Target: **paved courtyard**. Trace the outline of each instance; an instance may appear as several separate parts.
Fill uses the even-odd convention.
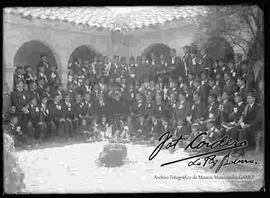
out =
[[[245,166],[241,165],[229,166],[232,168],[224,168],[218,172],[218,176],[247,175],[254,175],[254,178],[242,180],[215,179],[199,179],[198,176],[208,177],[215,175],[214,171],[206,168],[187,167],[188,161],[178,163],[167,166],[160,167],[161,164],[170,161],[185,157],[189,155],[181,149],[172,154],[167,150],[163,150],[151,161],[147,160],[150,154],[154,149],[153,146],[126,144],[128,153],[128,162],[124,165],[120,167],[114,168],[99,167],[95,162],[106,143],[101,142],[97,143],[80,143],[67,145],[55,146],[26,151],[18,151],[17,154],[20,164],[25,174],[26,193],[91,193],[114,192],[182,192],[221,191],[237,191],[235,190],[248,191],[258,190],[262,187],[262,160],[257,167]],[[193,175],[197,175],[197,179],[192,179]],[[169,179],[161,179],[161,177],[169,177]],[[176,177],[172,180],[171,175]]]

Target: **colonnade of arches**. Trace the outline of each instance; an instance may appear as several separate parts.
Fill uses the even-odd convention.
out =
[[[42,54],[46,54],[47,58],[51,65],[56,65],[60,71],[64,68],[59,57],[52,47],[42,41],[34,40],[26,42],[20,46],[15,55],[14,60],[14,67],[19,66],[31,65],[33,71],[36,72],[36,67]],[[87,45],[81,45],[73,50],[68,59],[68,63],[69,63],[79,58],[83,60],[81,61],[92,59],[97,55],[101,54],[91,46]],[[167,57],[169,57],[170,49],[167,45],[160,43],[155,43],[148,46],[142,51],[150,58],[151,51],[158,55],[163,53]]]

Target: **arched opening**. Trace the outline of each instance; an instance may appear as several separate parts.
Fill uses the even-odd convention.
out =
[[[56,59],[52,50],[46,45],[43,42],[39,41],[33,40],[25,43],[19,48],[15,56],[14,61],[14,66],[23,66],[27,65],[27,64],[31,66],[33,70],[33,72],[36,72],[36,67],[38,63],[40,60],[40,55],[42,54],[46,54],[47,56],[48,62],[49,60],[50,65],[56,65],[59,69],[59,65],[57,63]]]
[[[144,52],[149,60],[150,59],[150,55],[153,51],[158,57],[161,54],[163,54],[168,61],[170,54],[170,47],[167,46],[167,45],[160,43],[156,43],[154,44],[153,44],[147,47],[144,51]]]
[[[72,54],[70,55],[68,63],[73,62],[77,59],[81,59],[82,61],[87,60],[93,60],[94,57],[99,54],[101,54],[97,52],[97,51],[86,45],[81,45],[83,46],[77,47],[77,48],[73,50]]]

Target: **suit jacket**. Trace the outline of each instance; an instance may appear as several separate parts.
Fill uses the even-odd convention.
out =
[[[201,101],[197,104],[194,103],[191,108],[192,121],[194,122],[196,120],[201,118],[205,119],[207,112],[207,108],[205,104],[206,103],[204,103]]]
[[[12,94],[12,103],[14,107],[15,105],[16,111],[17,112],[22,112],[22,108],[26,106],[28,104],[28,100],[27,93],[24,91],[18,92],[20,91],[14,91]]]
[[[182,58],[182,61],[184,65],[184,66],[187,70],[188,71],[191,69],[192,65],[192,59],[190,53],[185,54]]]
[[[178,119],[185,120],[188,115],[190,114],[191,106],[189,102],[185,100],[186,101],[181,102],[183,103],[179,102],[178,102],[174,111],[174,115],[176,119]]]
[[[15,73],[13,76],[13,88],[15,89],[16,88],[16,84],[20,81],[23,81],[24,83],[25,78],[24,80],[24,75],[19,75]]]
[[[24,79],[27,84],[28,84],[33,81],[34,81],[34,77],[33,74],[27,72],[27,73],[24,74]]]
[[[210,88],[207,81],[206,81],[201,85],[200,90],[200,97],[201,101],[207,103],[208,98],[210,90]]]
[[[246,105],[243,101],[240,106],[237,104],[235,104],[233,110],[234,110],[233,112],[229,117],[230,121],[234,122],[232,121],[238,122],[245,108]]]
[[[49,111],[49,115],[52,120],[57,121],[61,118],[63,117],[63,105],[61,103],[57,104],[56,104],[53,102],[49,104],[48,107]]]
[[[233,111],[233,105],[228,99],[227,101],[220,104],[219,107],[219,121],[220,123],[225,122],[229,122],[229,117]]]
[[[245,124],[249,124],[251,125],[251,129],[256,130],[258,130],[263,121],[262,116],[263,112],[262,111],[262,107],[255,103],[254,103],[252,107],[250,108],[249,109],[247,104],[243,112],[243,121]]]
[[[218,112],[219,104],[218,102],[214,102],[213,104],[209,104],[208,106],[207,113],[207,119],[214,118],[214,120],[216,120],[218,116]]]
[[[202,57],[201,68],[202,69],[208,73],[212,67],[213,61],[213,60],[209,54],[206,54]]]

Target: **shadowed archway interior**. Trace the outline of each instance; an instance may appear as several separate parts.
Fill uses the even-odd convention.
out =
[[[38,63],[40,59],[40,55],[42,54],[46,54],[48,60],[51,65],[55,65],[58,67],[55,57],[51,49],[42,42],[40,41],[33,40],[25,43],[20,47],[16,53],[14,60],[14,66],[23,66],[23,67],[28,64],[32,67],[34,73],[35,71],[36,73],[36,66]]]
[[[144,52],[149,60],[150,59],[150,55],[153,51],[158,57],[161,54],[163,54],[168,61],[170,54],[170,47],[164,44],[160,43],[156,43],[154,44],[153,44],[147,47],[144,51]]]
[[[96,55],[97,55],[101,54],[99,53],[95,50],[89,46],[85,45],[81,45],[83,46],[77,47],[77,48],[73,50],[72,54],[70,55],[68,63],[73,62],[77,59],[81,59],[83,61],[87,60],[90,61],[90,60],[92,61]]]

